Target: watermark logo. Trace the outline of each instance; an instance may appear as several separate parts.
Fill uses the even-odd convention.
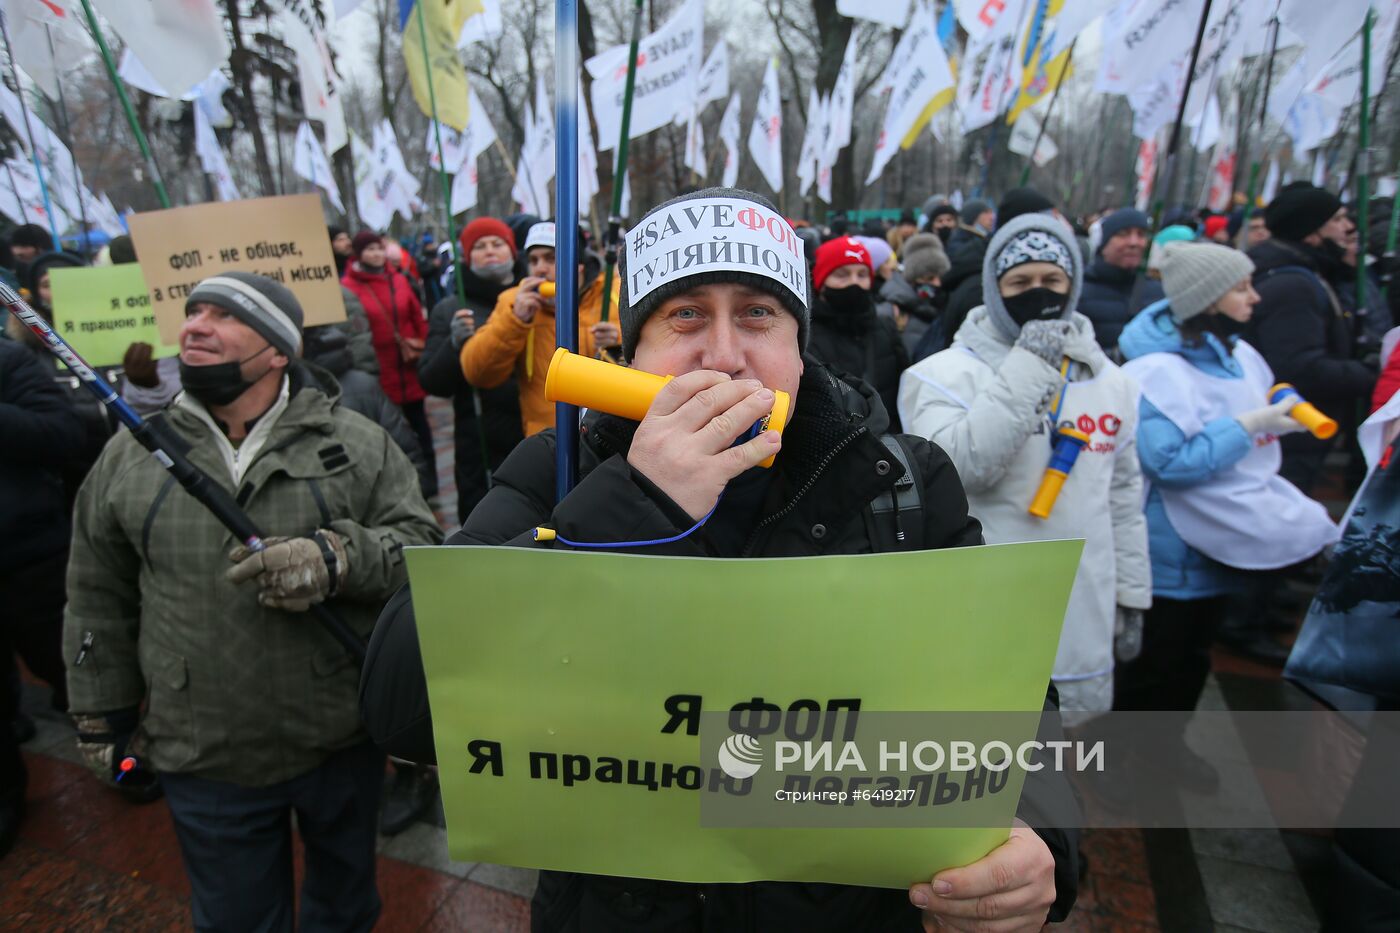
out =
[[[730,777],[737,780],[746,780],[758,772],[763,762],[763,746],[755,737],[746,733],[738,733],[730,736],[723,742],[717,752],[718,762],[722,771]]]

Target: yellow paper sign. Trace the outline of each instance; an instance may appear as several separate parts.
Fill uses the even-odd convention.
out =
[[[54,325],[58,333],[92,366],[120,365],[127,348],[135,341],[153,344],[156,359],[178,354],[178,345],[162,342],[141,270],[135,263],[114,266],[82,268],[52,268],[50,272]]]
[[[288,287],[301,303],[306,327],[345,320],[345,308],[318,194],[298,195],[203,204],[131,215],[129,225],[162,338],[171,344],[177,341],[187,295],[199,281],[214,275],[234,270],[264,275]]]

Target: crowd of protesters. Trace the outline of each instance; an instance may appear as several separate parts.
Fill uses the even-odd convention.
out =
[[[0,599],[7,607],[0,643],[0,858],[23,818],[25,771],[19,747],[34,730],[20,709],[18,661],[52,689],[53,708],[72,714],[85,760],[105,782],[135,801],[168,798],[193,889],[199,929],[288,929],[295,908],[305,929],[367,929],[380,909],[373,881],[374,832],[398,833],[435,809],[432,736],[402,745],[384,794],[384,759],[359,722],[357,669],[309,626],[286,626],[281,616],[332,598],[362,638],[405,578],[400,548],[443,541],[437,447],[451,448],[457,543],[506,543],[548,518],[554,406],[543,395],[555,334],[556,227],[551,220],[515,215],[472,219],[453,243],[328,228],[347,310],[345,323],[304,328],[297,298],[273,281],[232,272],[211,277],[190,293],[178,356],[160,359],[142,342],[102,374],[135,409],[183,439],[193,460],[235,494],[274,546],[250,554],[199,509],[13,316],[0,343]],[[1129,206],[1071,218],[1040,191],[1018,187],[997,200],[933,198],[893,219],[793,221],[808,258],[809,294],[797,296],[751,276],[711,273],[635,300],[622,287],[605,297],[601,248],[578,230],[579,352],[621,365],[683,367],[691,333],[656,313],[694,291],[701,316],[719,288],[758,289],[792,345],[766,372],[790,375],[804,398],[792,436],[833,436],[837,420],[866,424],[876,458],[880,435],[903,436],[943,514],[923,547],[1076,538],[1086,541],[1054,666],[1052,695],[1071,727],[1111,710],[1192,711],[1202,697],[1214,644],[1261,663],[1283,666],[1297,622],[1280,580],[1315,585],[1341,529],[1319,499],[1349,497],[1378,466],[1361,458],[1362,422],[1392,401],[1400,382],[1395,326],[1400,295],[1382,230],[1358,230],[1354,213],[1333,193],[1299,182],[1251,212],[1169,211],[1162,223]],[[597,436],[583,466],[610,495],[575,509],[586,539],[664,537],[715,508],[681,479],[686,439],[622,428],[592,414],[584,429],[630,448],[631,474],[611,472]],[[95,260],[56,248],[45,229],[25,224],[0,246],[0,275],[50,319],[52,268],[138,261],[129,238],[117,237]],[[732,558],[766,495],[740,471],[710,530],[679,552]],[[1034,909],[1060,920],[1074,901],[1074,838],[1042,834],[1050,888]],[[1053,450],[1068,437],[1083,447],[1049,516],[1028,513]],[[1184,788],[1212,789],[1219,776],[1185,741],[1184,728],[1157,756]],[[1400,878],[1370,843],[1345,851],[1373,898],[1400,904]],[[290,873],[262,882],[288,850],[287,811],[295,812],[311,870],[294,909]],[[1285,382],[1342,429],[1323,439],[1290,415],[1297,400],[1270,397]],[[829,910],[896,914],[908,906],[849,897]],[[434,437],[427,399],[451,399],[451,435]],[[862,533],[830,541],[821,554],[882,549]],[[545,877],[540,896],[561,896],[576,876]],[[683,197],[755,196],[712,189]],[[802,554],[775,543],[761,554]],[[1375,702],[1393,710],[1400,690]]]

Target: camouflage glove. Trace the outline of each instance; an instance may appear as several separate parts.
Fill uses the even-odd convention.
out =
[[[277,537],[266,539],[264,551],[251,552],[244,545],[234,549],[228,557],[236,565],[226,573],[226,579],[236,584],[255,579],[259,587],[258,601],[265,607],[294,612],[304,612],[337,592],[348,576],[348,558],[343,540],[333,531],[320,529],[310,537]]]

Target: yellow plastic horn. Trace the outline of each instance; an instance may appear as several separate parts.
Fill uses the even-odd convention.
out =
[[[1297,421],[1310,431],[1315,437],[1325,440],[1334,437],[1338,431],[1338,423],[1323,413],[1304,399],[1291,383],[1279,383],[1270,388],[1269,397],[1271,405],[1290,397],[1297,400],[1288,413],[1290,417]]]
[[[554,298],[556,294],[556,282],[545,281],[541,283],[538,289],[539,294],[546,298]]]
[[[657,375],[576,354],[560,347],[552,357],[545,384],[546,401],[566,403],[597,410],[635,421],[642,421],[658,392],[675,377]],[[786,392],[774,390],[774,406],[769,415],[755,424],[748,434],[739,439],[744,440],[764,430],[784,431],[792,402]],[[775,458],[769,457],[759,465],[771,468]]]

